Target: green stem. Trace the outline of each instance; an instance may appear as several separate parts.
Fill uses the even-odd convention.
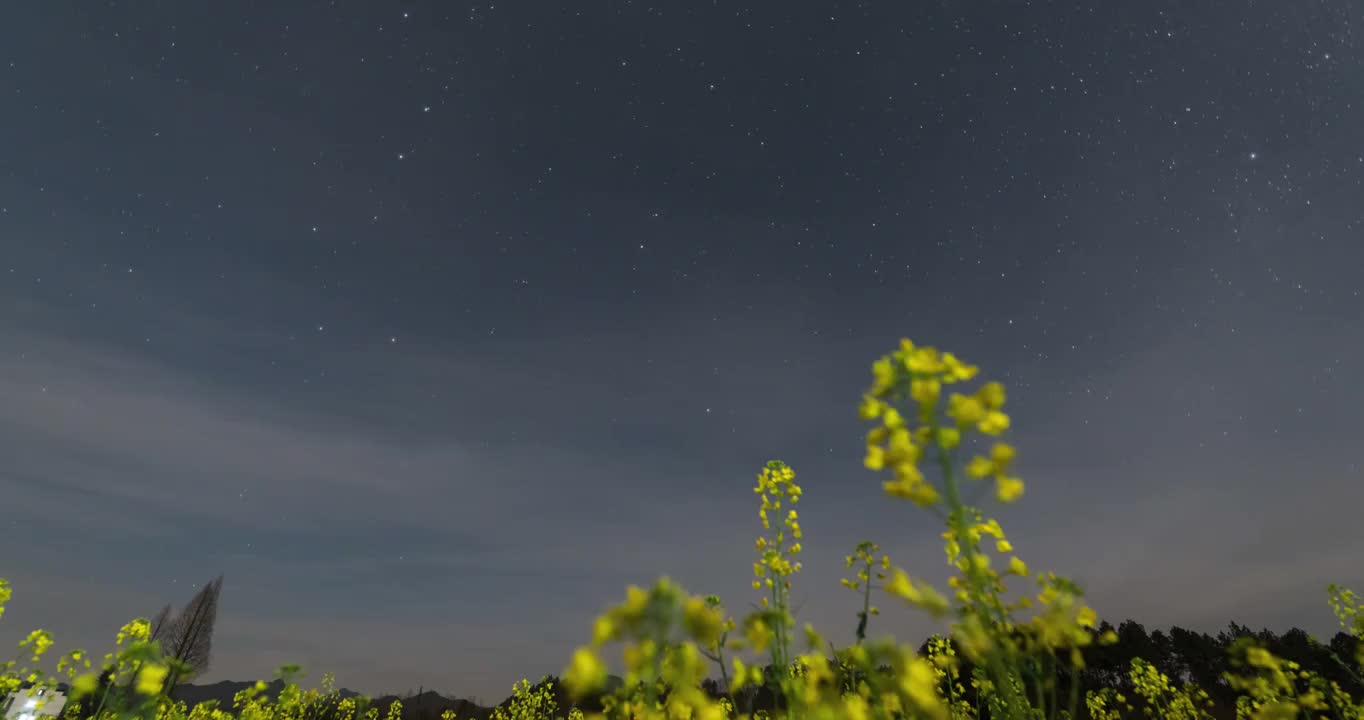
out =
[[[1045,692],[1043,674],[1041,667],[1042,663],[1035,660],[1029,663],[1035,667],[1035,674],[1034,678],[1035,682],[1037,709],[1041,715],[1045,717],[1046,711]]]
[[[1056,679],[1057,671],[1055,653],[1049,650],[1046,663],[1047,671],[1046,680],[1049,697],[1051,717],[1056,717],[1059,710],[1059,704],[1057,696],[1057,688]]]
[[[724,645],[728,636],[728,632],[722,634],[716,650],[717,660],[722,677],[723,686],[727,693],[730,685],[724,660],[723,651]]]
[[[866,627],[869,622],[870,599],[872,564],[867,561],[865,571],[866,579],[864,582],[864,603],[857,632],[856,644],[860,646],[865,638],[866,632]]]
[[[967,610],[976,614],[987,623],[992,623],[991,613],[982,600],[985,582],[973,559],[977,551],[975,542],[970,537],[965,518],[965,508],[962,504],[949,452],[939,442],[940,427],[935,406],[929,416],[932,440],[938,449],[937,460],[944,479],[944,489],[949,508],[952,528],[965,561],[968,586]],[[997,690],[1010,713],[1017,713],[1020,699],[1017,688],[1009,681],[1011,675],[1002,663],[998,649],[992,647],[986,658],[988,671],[998,686]]]
[[[954,718],[956,711],[956,686],[955,679],[956,671],[955,667],[950,666],[947,673],[949,696],[949,718]]]
[[[1071,683],[1069,703],[1069,720],[1076,720],[1076,714],[1078,710],[1080,676],[1076,665],[1072,662],[1070,671],[1071,679]]]
[[[101,701],[94,714],[93,718],[99,718],[109,694],[110,689],[112,689],[114,682],[114,677],[112,673],[111,674],[108,681],[105,685],[104,691],[101,696]]]

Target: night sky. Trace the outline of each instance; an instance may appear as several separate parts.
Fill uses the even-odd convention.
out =
[[[1364,464],[1359,455],[1364,415],[1364,5],[1348,0],[1300,2],[659,2],[454,4],[430,2],[53,2],[14,3],[0,17],[0,573],[15,585],[0,637],[7,648],[36,626],[54,632],[58,648],[107,652],[121,623],[188,600],[198,584],[225,573],[211,670],[201,681],[265,677],[286,661],[368,694],[424,687],[495,702],[520,678],[560,672],[597,612],[664,574],[745,612],[759,527],[753,477],[771,457],[790,462],[804,488],[805,571],[795,579],[797,613],[839,644],[851,642],[858,598],[838,585],[843,557],[861,539],[877,540],[909,574],[942,584],[948,573],[934,518],[887,497],[861,462],[866,425],[855,412],[874,360],[904,336],[953,351],[1007,385],[1025,497],[995,513],[1029,564],[1077,578],[1102,618],[1218,632],[1229,622],[1331,635],[1328,581],[1364,589]],[[870,629],[916,645],[939,625],[889,601]]]

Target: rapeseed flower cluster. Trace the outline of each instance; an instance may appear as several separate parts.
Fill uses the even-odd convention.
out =
[[[760,496],[759,518],[765,531],[772,531],[769,512],[780,512],[785,504],[788,508],[781,525],[772,536],[765,534],[756,539],[755,547],[761,555],[760,560],[754,564],[755,579],[752,586],[756,591],[765,588],[773,592],[771,600],[775,602],[776,596],[790,588],[789,577],[801,570],[801,562],[794,560],[801,551],[802,531],[794,505],[799,501],[803,490],[796,484],[794,471],[784,463],[774,460],[767,464],[757,478],[758,482],[752,491]],[[769,602],[769,598],[763,598],[764,608]]]
[[[927,642],[927,657],[934,668],[940,695],[945,697],[949,714],[953,718],[973,719],[978,716],[977,709],[966,700],[966,691],[961,682],[959,659],[951,642],[948,638],[935,634]]]
[[[553,681],[546,677],[533,689],[528,680],[522,679],[518,684],[513,686],[513,694],[504,706],[500,705],[493,710],[490,720],[539,720],[559,718],[559,709],[555,698]],[[585,717],[579,709],[573,708],[568,715],[568,720],[581,720]]]
[[[1213,703],[1207,693],[1192,683],[1177,683],[1142,658],[1132,658],[1129,674],[1134,698],[1112,688],[1091,691],[1086,698],[1087,709],[1094,720],[1116,720],[1137,712],[1139,706],[1143,715],[1176,720],[1213,720]]]
[[[928,482],[919,466],[930,444],[943,453],[956,449],[963,440],[963,433],[974,431],[990,436],[999,436],[1011,426],[1009,416],[1002,411],[1007,397],[1003,386],[997,382],[984,383],[974,394],[950,393],[945,413],[950,422],[943,422],[938,415],[942,386],[969,381],[978,375],[978,368],[960,361],[953,353],[940,353],[936,348],[915,346],[909,339],[903,339],[898,350],[873,363],[873,384],[864,396],[859,415],[865,420],[880,420],[880,425],[867,433],[866,468],[877,471],[889,468],[893,477],[882,484],[887,494],[909,500],[924,507],[935,507],[943,500],[939,488]],[[1023,492],[1023,482],[1009,473],[1014,454],[1012,446],[997,442],[986,456],[975,456],[967,466],[969,476],[976,478],[994,477],[997,497],[1004,502],[1014,502]],[[920,425],[912,428],[895,404],[905,401],[911,405]]]
[[[1298,663],[1277,657],[1251,637],[1242,637],[1233,642],[1229,652],[1233,666],[1241,671],[1224,674],[1230,687],[1243,693],[1237,698],[1237,717],[1255,720],[1287,720],[1305,715],[1309,717],[1364,718],[1364,704],[1355,700],[1335,682],[1303,669]],[[1333,603],[1339,601],[1339,588],[1331,587]],[[1358,640],[1358,632],[1350,632]]]
[[[727,717],[726,711],[702,692],[698,686],[706,676],[706,661],[698,647],[715,647],[723,635],[726,624],[715,602],[708,602],[705,597],[688,595],[681,587],[665,577],[648,590],[633,586],[628,587],[624,603],[610,609],[596,620],[591,645],[578,648],[563,675],[564,684],[574,698],[579,699],[602,688],[608,675],[597,651],[608,642],[623,642],[622,657],[625,667],[624,684],[620,690],[603,698],[604,713],[589,718],[616,714],[634,718],[695,717],[706,720],[722,720]]]
[[[752,582],[753,589],[767,592],[759,601],[761,610],[748,616],[744,623],[745,637],[749,647],[758,652],[768,652],[779,677],[774,679],[779,686],[788,680],[792,660],[789,633],[794,624],[789,602],[791,586],[790,577],[802,570],[802,563],[795,559],[801,551],[803,535],[795,505],[800,501],[803,490],[796,482],[794,470],[778,459],[768,462],[759,474],[753,492],[760,497],[759,517],[764,532],[754,543],[761,557],[753,566],[755,578]],[[746,671],[736,657],[735,681],[741,683],[756,670]],[[769,512],[781,513],[784,507],[786,512],[782,519],[782,525],[773,530]]]
[[[1012,445],[995,439],[1010,429],[1011,420],[1004,411],[1007,395],[1002,383],[985,382],[973,393],[950,392],[943,408],[941,387],[973,380],[980,371],[951,353],[903,339],[898,349],[872,364],[872,385],[864,395],[859,415],[866,420],[880,420],[868,434],[865,466],[874,471],[890,470],[892,478],[882,483],[887,496],[904,498],[931,511],[947,524],[943,537],[948,563],[959,573],[949,579],[955,602],[954,636],[969,660],[986,670],[982,681],[999,703],[995,717],[1024,718],[1032,713],[1024,691],[1025,656],[1044,650],[1070,649],[1071,662],[1078,668],[1082,660],[1079,648],[1092,641],[1093,611],[1078,602],[1081,592],[1074,584],[1049,574],[1035,576],[1043,591],[1034,599],[1025,597],[1014,603],[1006,603],[1004,575],[1028,576],[1029,566],[1018,556],[997,520],[984,518],[980,510],[967,504],[958,478],[993,479],[996,499],[1007,504],[1020,498],[1024,484],[1011,471],[1017,453]],[[947,614],[950,604],[940,593],[896,568],[886,588],[889,592],[937,615]],[[971,432],[992,440],[987,453],[973,455],[962,467],[958,455]],[[1008,556],[1001,574],[980,544],[985,536],[993,538],[995,552]],[[931,459],[941,475],[941,486],[928,482],[919,464]],[[1011,613],[1037,606],[1039,612],[1026,627],[1018,624]],[[912,425],[896,405],[904,405],[915,421]]]

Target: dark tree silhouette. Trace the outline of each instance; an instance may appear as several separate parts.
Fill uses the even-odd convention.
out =
[[[1361,668],[1356,659],[1356,650],[1359,643],[1359,639],[1343,631],[1338,631],[1331,639],[1327,646],[1334,655],[1330,660],[1330,664],[1339,674],[1353,678],[1358,678],[1364,674],[1364,668]]]
[[[170,626],[170,617],[172,610],[171,604],[167,604],[150,620],[150,633],[149,640],[158,643],[163,639]]]
[[[1222,675],[1228,668],[1225,645],[1220,640],[1176,626],[1172,628],[1170,634],[1174,648],[1188,672],[1190,679],[1216,698],[1219,690],[1226,687],[1226,683]]]
[[[166,679],[165,687],[168,693],[178,682],[192,679],[208,670],[211,653],[211,641],[223,578],[221,574],[201,589],[174,620],[167,624],[163,637],[159,638],[164,658],[175,660],[186,665],[187,669],[172,668]]]

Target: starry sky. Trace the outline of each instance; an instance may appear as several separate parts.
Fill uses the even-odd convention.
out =
[[[799,614],[839,644],[851,642],[857,598],[838,586],[843,556],[861,539],[877,540],[910,574],[940,583],[948,575],[934,518],[881,495],[877,477],[861,467],[865,426],[855,413],[872,361],[904,336],[954,351],[1008,386],[1024,499],[995,513],[1031,566],[1076,577],[1103,618],[1216,632],[1231,621],[1331,634],[1327,582],[1360,588],[1364,329],[1364,5],[1348,2],[752,1],[555,3],[317,2],[54,2],[9,6],[0,25],[0,570],[15,585],[0,644],[43,626],[66,648],[107,652],[121,623],[188,600],[199,583],[226,574],[209,680],[259,678],[292,660],[364,693],[426,688],[496,702],[521,678],[559,672],[598,611],[665,573],[696,593],[719,593],[738,614],[753,601],[754,476],[771,457],[790,462],[804,488],[805,568],[794,591]],[[889,602],[870,630],[916,644],[938,625]]]

